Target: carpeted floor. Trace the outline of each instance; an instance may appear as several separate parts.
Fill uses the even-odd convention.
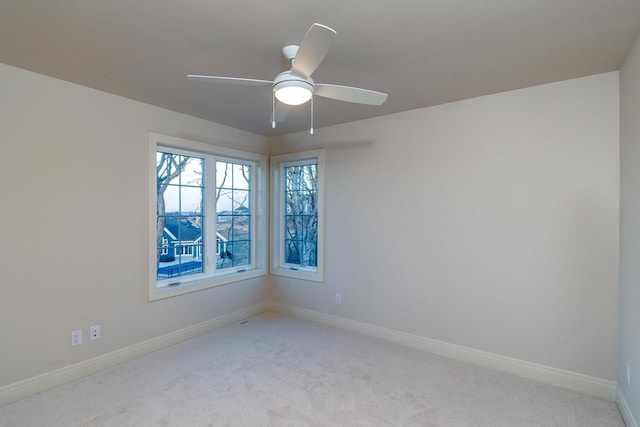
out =
[[[264,313],[242,324],[232,325],[77,381],[0,408],[0,426],[118,426],[447,426],[566,426],[586,427],[625,426],[614,403],[459,362],[352,333],[272,313]]]

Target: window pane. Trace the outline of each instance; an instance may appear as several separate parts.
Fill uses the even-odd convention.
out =
[[[191,186],[202,187],[203,179],[203,175],[204,159],[190,157],[183,170],[180,177],[180,185],[187,185]]]
[[[230,241],[249,240],[249,226],[250,216],[245,216],[235,215],[230,217],[226,224],[229,226],[227,234]]]
[[[247,212],[249,208],[249,191],[243,190],[233,190],[232,197],[231,196],[232,202],[232,208],[234,212],[240,214],[243,212]]]
[[[249,190],[250,180],[250,166],[239,164],[233,164],[233,188],[240,189]]]
[[[235,241],[227,242],[225,245],[225,251],[222,252],[217,263],[217,267],[220,269],[224,269],[233,267],[237,267],[249,264],[250,256],[251,258],[250,250],[251,246],[249,240],[237,240]]]
[[[180,186],[168,185],[164,191],[163,195],[164,203],[164,212],[180,212]],[[160,206],[158,209],[158,213],[160,216]],[[160,194],[157,195],[160,197]]]
[[[180,189],[180,209],[181,213],[186,214],[191,213],[202,212],[203,198],[202,188],[198,187],[185,187],[183,185]]]

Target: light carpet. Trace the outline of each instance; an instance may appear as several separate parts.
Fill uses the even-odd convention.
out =
[[[0,426],[7,426],[297,426],[566,426],[586,427],[625,426],[614,403],[434,355],[349,332],[273,313],[264,313],[244,323],[228,326],[121,365],[0,408]]]

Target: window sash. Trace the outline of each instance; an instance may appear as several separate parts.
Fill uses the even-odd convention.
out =
[[[312,159],[303,163],[296,162],[295,166],[285,162],[281,166],[283,196],[281,208],[283,213],[282,217],[283,225],[282,234],[279,238],[284,239],[281,256],[283,265],[313,269],[317,269],[318,206],[317,202],[318,194],[318,184],[317,180],[318,162]],[[295,180],[291,178],[293,174],[297,175]],[[308,204],[308,199],[312,199],[312,203]],[[315,171],[315,181],[312,179]]]
[[[157,268],[156,279],[160,287],[169,285],[186,276],[197,275],[205,272],[204,259],[200,255],[203,251],[194,248],[198,243],[203,241],[203,235],[205,215],[203,211],[207,175],[205,173],[206,162],[204,156],[198,153],[178,153],[173,150],[158,146],[156,156],[157,162],[156,171],[156,196],[160,195],[160,191],[162,187],[162,199],[157,198],[157,206],[156,215],[157,227],[156,236],[158,245],[157,250]],[[166,251],[163,244],[165,240],[165,231],[171,240]],[[161,169],[164,180],[160,183],[157,178]],[[200,230],[199,236],[195,234],[198,226]],[[162,256],[165,251],[167,256]]]

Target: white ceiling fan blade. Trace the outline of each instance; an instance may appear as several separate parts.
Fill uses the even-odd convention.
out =
[[[315,90],[314,95],[348,102],[372,105],[382,105],[386,100],[388,96],[387,94],[365,89],[353,87],[328,84],[315,84]]]
[[[325,57],[331,45],[332,40],[336,34],[336,31],[326,26],[320,24],[314,23],[309,30],[302,41],[292,65],[291,71],[297,75],[306,79],[310,77]]]
[[[279,123],[283,121],[291,110],[291,106],[283,103],[279,102],[276,104],[274,117],[275,123]]]
[[[187,78],[193,80],[205,80],[219,83],[238,84],[259,86],[268,85],[273,85],[273,81],[254,79],[243,78],[225,77],[202,75],[187,75]]]

